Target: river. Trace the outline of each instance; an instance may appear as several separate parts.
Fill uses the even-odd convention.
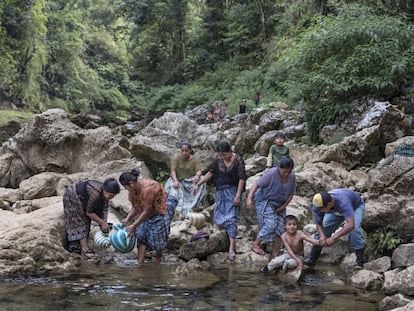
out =
[[[0,311],[11,311],[65,310],[70,311],[117,310],[121,311],[140,310],[282,310],[286,311],[307,310],[337,311],[344,310],[372,311],[377,309],[378,302],[384,297],[380,294],[357,289],[347,284],[345,274],[334,267],[326,267],[306,272],[299,282],[287,282],[283,275],[279,274],[266,275],[259,272],[248,272],[241,265],[229,264],[211,271],[201,271],[185,275],[176,274],[176,264],[163,264],[149,263],[139,267],[131,261],[130,265],[102,264],[92,264],[84,261],[76,274],[64,274],[45,277],[15,278],[4,278],[0,280]],[[328,275],[335,275],[331,279]]]

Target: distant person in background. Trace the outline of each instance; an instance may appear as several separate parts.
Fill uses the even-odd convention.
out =
[[[118,183],[113,177],[102,182],[91,180],[81,181],[68,187],[63,196],[64,218],[66,234],[67,234],[68,248],[69,252],[78,252],[87,258],[95,258],[96,256],[93,250],[89,249],[88,242],[91,222],[92,220],[98,223],[102,231],[106,233],[110,230],[107,223],[108,207],[108,203],[114,196],[120,192],[120,187]]]
[[[214,110],[213,119],[214,117],[214,122],[217,123],[221,121],[222,117],[222,108],[220,107],[216,107]]]
[[[213,114],[211,111],[207,111],[205,117],[206,122],[204,123],[209,124],[210,124],[214,123],[214,119]]]
[[[244,161],[240,155],[232,151],[230,144],[226,141],[220,141],[216,148],[217,153],[216,158],[210,166],[205,178],[201,179],[195,186],[194,193],[197,193],[201,185],[212,179],[216,188],[216,193],[214,215],[214,223],[221,229],[225,229],[228,235],[230,243],[228,257],[230,261],[234,261],[236,256],[235,247],[235,243],[238,227],[237,223],[242,201],[242,194],[245,188],[245,183],[247,178],[246,174]]]
[[[252,244],[251,251],[264,256],[265,252],[260,245],[262,241],[269,242],[274,242],[272,253],[272,259],[277,256],[282,243],[281,236],[284,232],[284,218],[286,214],[286,208],[292,199],[296,189],[296,179],[293,171],[294,163],[292,159],[288,157],[282,157],[279,167],[274,167],[266,171],[252,186],[249,191],[246,203],[248,209],[253,209],[254,205],[256,208],[257,219],[259,230],[256,240]]]
[[[121,223],[127,225],[130,220],[134,219],[133,223],[126,228],[129,232],[129,236],[135,236],[137,240],[138,254],[138,264],[143,264],[144,262],[147,249],[156,251],[156,259],[157,263],[161,263],[163,256],[162,251],[167,245],[171,221],[174,214],[177,202],[175,198],[167,194],[165,190],[159,183],[154,180],[148,179],[138,179],[141,171],[133,169],[133,170],[120,174],[119,181],[128,192],[128,199],[132,206],[127,216]]]
[[[274,143],[269,149],[268,157],[267,162],[267,168],[279,166],[280,160],[283,156],[289,156],[289,147],[284,144],[286,139],[285,133],[281,132],[277,132],[274,136]]]
[[[260,103],[260,92],[257,92],[255,96],[255,104],[257,108]]]
[[[246,105],[246,99],[243,99],[239,106],[239,114],[247,113],[246,112],[247,103]]]
[[[180,145],[180,153],[174,156],[171,160],[171,169],[170,176],[165,185],[166,192],[177,199],[178,203],[176,211],[181,212],[184,218],[192,211],[197,212],[203,210],[203,200],[206,194],[206,184],[202,185],[196,195],[193,195],[194,186],[199,182],[202,177],[202,173],[199,159],[193,155],[194,154],[191,143],[187,141],[183,141]]]

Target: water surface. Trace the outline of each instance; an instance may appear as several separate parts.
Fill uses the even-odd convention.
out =
[[[334,271],[335,277],[330,280],[326,278],[326,271],[317,270],[307,272],[299,283],[287,281],[283,275],[265,275],[259,272],[245,272],[240,265],[230,264],[215,270],[206,272],[196,272],[190,276],[175,274],[175,265],[149,263],[141,267],[134,265],[121,267],[111,264],[97,264],[83,263],[78,274],[61,275],[33,278],[7,278],[0,280],[0,310],[10,311],[65,310],[71,311],[116,310],[124,311],[135,310],[283,310],[287,311],[306,310],[317,310],[330,311],[353,310],[366,311],[377,310],[377,303],[384,297],[379,294],[356,289],[346,284],[347,276]],[[338,276],[344,280],[338,282]]]

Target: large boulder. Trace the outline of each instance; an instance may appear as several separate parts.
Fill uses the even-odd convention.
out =
[[[64,248],[64,234],[62,197],[51,197],[48,202],[44,202],[45,206],[33,212],[19,215],[9,211],[4,211],[0,210],[0,225],[2,229],[2,237],[0,240],[0,271],[2,275],[23,275],[44,274],[50,272],[67,272],[74,271],[79,264],[78,256],[69,254]]]
[[[379,227],[385,227],[390,224],[390,218],[395,225],[395,233],[406,241],[410,241],[414,239],[414,232],[411,230],[414,219],[414,204],[412,200],[414,193],[412,182],[414,178],[414,156],[408,157],[393,154],[399,145],[406,144],[414,145],[414,136],[407,136],[391,144],[387,144],[385,148],[388,156],[379,162],[377,166],[368,172],[367,192],[368,196],[364,221],[364,227],[369,233]]]
[[[414,296],[414,266],[411,266],[406,269],[395,269],[384,273],[384,281],[382,289],[386,294],[391,295],[398,293],[404,294],[405,295]]]
[[[204,168],[209,163],[215,151],[215,147],[219,141],[225,138],[223,132],[213,132],[211,127],[207,125],[200,126],[193,120],[181,114],[177,113],[167,112],[161,118],[153,120],[150,124],[136,134],[131,140],[131,153],[137,158],[146,162],[152,172],[158,172],[161,170],[165,170],[169,171],[170,161],[173,156],[179,151],[179,145],[181,141],[186,140],[190,141],[195,152],[200,159]],[[201,152],[198,150],[207,150],[210,152]]]
[[[386,144],[394,141],[411,133],[411,127],[408,118],[388,102],[380,102],[374,101],[360,117],[354,120],[352,125],[348,124],[347,131],[351,130],[351,135],[347,135],[341,142],[334,144],[334,148],[330,147],[321,147],[322,149],[317,148],[317,153],[314,158],[317,161],[328,163],[332,161],[341,163],[349,170],[359,166],[379,161],[383,157]]]
[[[128,150],[128,144],[122,136],[106,127],[90,130],[82,130],[70,121],[67,113],[59,109],[51,109],[41,114],[35,115],[31,121],[24,125],[16,135],[3,144],[0,150],[0,167],[1,173],[0,186],[17,187],[25,179],[40,172],[71,173],[90,170],[99,164],[118,159],[126,158],[131,156]]]
[[[39,174],[38,174],[31,177],[22,181],[19,185],[20,190],[23,195],[23,200],[28,200],[46,197],[56,196],[56,186],[63,174],[48,172],[44,172]]]
[[[227,235],[223,230],[214,234],[210,235],[210,238],[206,240],[202,239],[197,240],[192,242],[183,243],[179,249],[179,257],[187,261],[193,258],[197,258],[201,259],[205,258],[210,255],[220,252],[224,252],[228,250],[229,244]]]
[[[369,188],[370,198],[375,198],[384,194],[388,194],[396,196],[399,195],[404,195],[409,197],[414,194],[414,190],[412,186],[412,182],[414,178],[414,156],[402,156],[394,153],[398,147],[404,144],[410,144],[414,150],[414,136],[409,136],[387,145],[386,148],[388,155],[385,159],[381,160],[376,167],[369,172],[370,178]]]

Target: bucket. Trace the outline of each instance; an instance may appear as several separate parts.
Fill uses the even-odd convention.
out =
[[[127,253],[133,250],[135,246],[137,240],[133,237],[128,239],[128,231],[127,231],[122,223],[118,223],[120,224],[115,224],[113,229],[114,229],[109,236],[109,241],[112,246],[118,251],[122,253]]]
[[[96,247],[101,248],[107,248],[111,245],[110,243],[108,234],[103,233],[100,229],[99,231],[95,233],[94,238],[94,243]]]
[[[104,233],[101,229],[100,231],[96,232],[94,236],[94,243],[96,247],[101,248],[107,248],[111,245],[109,239],[109,232],[108,232]],[[109,231],[112,230],[113,226],[113,224],[112,223],[108,223],[109,229]]]
[[[187,214],[187,217],[190,223],[198,229],[202,228],[204,226],[206,218],[204,214],[202,213],[191,212]]]

